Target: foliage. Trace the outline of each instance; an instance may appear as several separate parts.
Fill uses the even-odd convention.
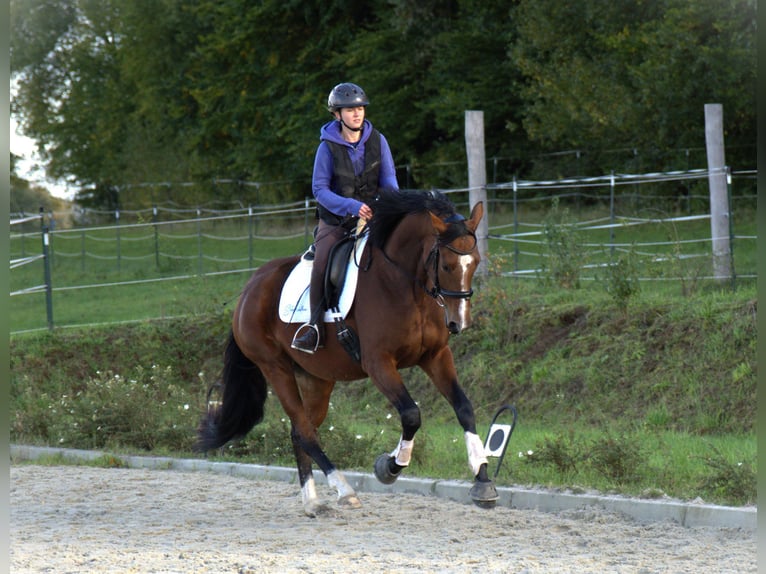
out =
[[[23,403],[34,402],[35,408],[29,412],[17,411],[14,427],[21,437],[26,436],[29,428],[44,432],[43,438],[49,443],[72,448],[100,449],[105,447],[129,445],[134,448],[151,451],[160,445],[175,450],[188,450],[193,439],[188,431],[198,416],[198,408],[190,389],[173,383],[171,369],[152,365],[149,370],[139,366],[126,375],[98,371],[78,389],[52,396],[45,393],[33,398],[28,395],[33,386],[23,387],[19,400]]]
[[[752,119],[744,120],[739,111],[752,105],[755,88],[755,63],[756,3],[751,0],[720,0],[618,3],[601,0],[589,0],[575,4],[544,0],[520,0],[513,14],[518,26],[518,40],[511,49],[527,81],[522,86],[522,96],[525,103],[523,125],[530,139],[563,149],[615,151],[626,148],[652,150],[661,169],[672,165],[671,149],[700,147],[704,141],[703,106],[713,102],[724,104],[728,141],[753,142],[755,134]],[[600,173],[614,168],[613,158],[595,156],[588,163]],[[741,166],[743,157],[734,153],[727,160]]]
[[[757,493],[757,474],[753,460],[736,460],[732,462],[730,456],[726,456],[718,449],[711,445],[712,454],[705,456],[704,460],[708,467],[708,471],[700,483],[700,489],[708,496],[714,498],[724,496],[738,504],[752,504],[756,501]]]
[[[578,232],[576,224],[571,216],[568,208],[560,208],[558,198],[554,198],[553,205],[544,222],[543,231],[543,236],[546,258],[542,266],[540,273],[548,285],[572,289],[581,288],[580,277],[585,260],[585,255]]]
[[[756,343],[754,292],[705,290],[690,297],[651,297],[640,291],[631,302],[630,313],[623,313],[602,289],[566,289],[530,286],[489,279],[482,283],[473,301],[475,327],[454,338],[451,344],[461,382],[474,406],[480,427],[502,404],[515,403],[521,416],[514,438],[528,464],[514,466],[510,456],[501,481],[585,487],[631,493],[658,491],[728,503],[747,503],[756,466],[750,438],[755,425]],[[230,313],[204,313],[178,319],[13,335],[10,352],[10,433],[11,441],[88,448],[112,448],[188,455],[197,423],[207,408],[207,389],[218,380]],[[375,457],[394,448],[400,430],[395,411],[369,381],[337,386],[320,436],[332,458],[345,468],[368,469]],[[424,420],[409,473],[450,478],[467,478],[462,437],[449,404],[418,369],[402,372],[406,386],[421,408]],[[225,447],[219,457],[293,466],[294,462],[287,418],[272,395],[267,403],[266,420],[241,441]]]
[[[638,256],[633,249],[618,255],[615,261],[605,266],[604,281],[606,291],[620,310],[627,312],[629,301],[640,292]]]
[[[486,156],[500,160],[499,180],[551,167],[543,153],[577,148],[577,171],[554,167],[557,176],[630,167],[635,172],[678,168],[679,149],[699,149],[703,141],[702,104],[719,101],[725,108],[730,166],[753,168],[755,135],[755,2],[751,0],[676,0],[627,6],[598,0],[569,4],[548,0],[421,2],[366,0],[362,2],[245,2],[241,0],[162,1],[134,0],[11,0],[10,58],[15,87],[11,108],[25,135],[35,138],[50,176],[65,178],[80,187],[78,202],[107,208],[149,205],[158,195],[192,204],[216,194],[262,203],[299,199],[310,193],[309,182],[319,126],[329,117],[324,107],[326,95],[336,82],[351,80],[362,84],[371,96],[370,119],[389,138],[403,187],[451,187],[464,184],[464,110],[480,109],[485,112]],[[258,187],[189,187],[178,193],[165,183],[212,181],[259,181]]]
[[[63,211],[65,207],[65,202],[58,198],[53,197],[47,190],[39,186],[31,184],[27,181],[17,176],[15,172],[16,157],[11,153],[10,196],[10,213],[38,214],[41,209],[46,212]]]
[[[530,450],[526,453],[519,453],[526,464],[548,464],[554,466],[558,472],[565,476],[577,470],[578,465],[581,464],[585,457],[577,442],[576,443],[571,433],[567,436],[560,435],[555,437],[546,436],[542,444],[538,444],[534,450]]]
[[[580,468],[588,466],[614,484],[627,484],[638,482],[641,476],[641,469],[646,466],[647,459],[636,437],[625,436],[613,437],[607,429],[604,434],[588,442],[582,440],[570,431],[567,436],[559,435],[554,437],[546,436],[543,442],[522,456],[525,464],[540,465],[552,465],[564,476],[569,476]]]

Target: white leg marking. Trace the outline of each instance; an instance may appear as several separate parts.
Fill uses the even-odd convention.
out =
[[[304,484],[301,490],[302,496],[302,501],[305,508],[307,505],[312,503],[318,499],[315,484],[313,477],[309,477],[309,478]]]
[[[395,462],[400,466],[405,467],[409,465],[414,444],[414,440],[405,440],[400,437],[399,443],[396,449],[390,455],[395,458]]]
[[[488,463],[483,443],[477,434],[468,432],[465,432],[465,439],[468,456],[468,462],[474,476],[478,474],[481,464]]]
[[[340,471],[335,470],[328,474],[327,477],[328,485],[337,489],[339,499],[343,499],[344,497],[355,496],[355,491],[348,483]]]

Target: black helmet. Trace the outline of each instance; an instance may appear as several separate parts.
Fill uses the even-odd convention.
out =
[[[328,111],[335,112],[342,108],[364,106],[369,105],[369,100],[363,89],[357,85],[352,83],[342,83],[335,86],[331,91],[328,97]]]

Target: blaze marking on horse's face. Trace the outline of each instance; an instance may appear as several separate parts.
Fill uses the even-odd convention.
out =
[[[462,270],[461,281],[461,290],[466,291],[470,290],[470,281],[471,275],[469,272],[474,258],[470,255],[461,255],[459,258],[459,264]],[[458,308],[458,316],[460,320],[460,326],[461,330],[467,328],[470,324],[470,303],[469,299],[465,298],[460,300]]]

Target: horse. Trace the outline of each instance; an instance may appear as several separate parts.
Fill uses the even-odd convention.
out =
[[[488,474],[485,448],[477,433],[473,407],[459,383],[449,339],[469,327],[473,277],[480,261],[475,232],[484,212],[481,201],[474,206],[468,219],[459,214],[444,193],[436,192],[379,190],[366,231],[367,243],[359,258],[358,288],[345,321],[357,336],[359,347],[358,361],[332,336],[325,337],[324,346],[311,355],[291,348],[291,342],[299,324],[280,321],[277,310],[282,286],[301,255],[271,260],[255,271],[244,288],[233,313],[221,377],[223,388],[221,404],[202,416],[194,449],[199,452],[220,448],[233,439],[244,437],[262,418],[269,385],[291,422],[291,440],[297,464],[304,513],[311,517],[329,509],[317,496],[312,467],[314,462],[325,475],[329,486],[337,490],[339,506],[357,508],[362,505],[355,491],[323,450],[317,432],[327,415],[330,398],[336,382],[369,378],[398,412],[401,425],[400,441],[392,452],[380,455],[374,463],[375,476],[384,484],[392,484],[410,462],[416,433],[421,425],[421,411],[403,384],[399,370],[419,366],[451,405],[464,432],[468,461],[474,477],[469,497],[481,507],[493,507],[499,495]]]

